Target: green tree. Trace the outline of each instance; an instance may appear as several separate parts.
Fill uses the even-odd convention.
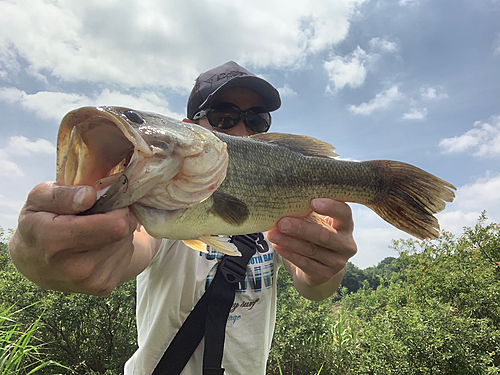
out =
[[[381,279],[389,279],[394,272],[399,272],[399,266],[398,259],[393,257],[387,257],[377,264],[379,265],[373,267],[369,267],[363,270],[371,288],[375,290],[380,284]]]
[[[135,280],[118,287],[108,298],[43,290],[29,281],[17,271],[10,259],[7,247],[7,242],[4,237],[0,244],[0,305],[5,307],[14,305],[18,311],[17,321],[23,324],[31,324],[39,319],[41,320],[36,332],[37,337],[44,343],[44,349],[49,358],[67,366],[79,374],[119,374],[123,372],[123,365],[137,347],[135,315]]]
[[[356,291],[363,286],[363,281],[367,279],[365,272],[349,261],[348,263],[345,274],[341,283],[341,288],[345,287],[348,293],[352,293]]]
[[[498,351],[500,347],[500,278],[493,250],[499,244],[500,232],[498,224],[485,225],[486,218],[483,214],[475,228],[466,229],[461,237],[457,239],[445,232],[435,241],[398,240],[393,244],[400,254],[399,263],[400,273],[396,273],[375,291],[365,289],[343,299],[344,307],[358,320],[360,329],[358,337],[360,347],[359,360],[351,370],[356,373],[403,374],[485,374],[500,373]]]
[[[329,300],[318,302],[310,301],[300,296],[293,286],[291,277],[285,270],[281,270],[278,275],[278,292],[277,319],[273,341],[268,363],[268,374],[317,374],[321,365],[326,364],[321,373],[329,372],[328,363],[331,357],[332,349],[330,345],[334,320],[332,312],[333,306]]]
[[[442,374],[500,374],[500,225],[487,223],[484,214],[475,227],[466,229],[461,237],[457,238],[448,233],[442,233],[438,240],[428,241],[402,240],[394,241],[393,246],[400,254],[399,258],[386,259],[373,270],[381,282],[375,290],[371,287],[369,278],[362,282],[362,287],[352,294],[344,287],[341,302],[333,305],[331,301],[311,302],[301,298],[293,288],[286,271],[279,274],[278,318],[268,369],[268,374],[317,374],[320,368],[322,374],[395,374],[399,375]]]

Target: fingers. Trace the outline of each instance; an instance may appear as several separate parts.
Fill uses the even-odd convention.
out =
[[[58,185],[53,182],[45,182],[36,186],[30,193],[28,197],[23,211],[34,212],[50,212],[65,215],[77,214],[91,207],[96,202],[96,192],[94,188],[89,186],[66,186]]]
[[[101,295],[108,295],[120,281],[130,264],[134,250],[133,233],[137,227],[137,221],[128,208],[113,211],[103,214],[80,216],[76,214],[91,207],[97,199],[94,187],[78,186],[61,186],[49,181],[38,185],[31,191],[19,217],[19,223],[9,246],[14,264],[27,277],[42,287],[62,291]]]
[[[63,249],[76,249],[85,250],[116,242],[121,240],[136,228],[137,221],[127,208],[97,215],[79,216],[74,215],[91,207],[96,199],[96,193],[92,187],[84,186],[61,186],[51,182],[46,182],[38,185],[31,191],[20,216],[18,229],[28,242],[38,242],[44,249],[49,250],[48,257]]]
[[[132,233],[120,241],[101,249],[97,248],[84,252],[61,252],[51,259],[50,267],[55,270],[62,270],[61,274],[53,278],[48,281],[47,287],[51,289],[89,294],[101,296],[108,296],[116,286],[120,283],[122,276],[126,271],[130,264],[134,250],[132,243]]]
[[[342,244],[345,240],[345,236],[352,236],[354,225],[350,208],[346,203],[329,199],[314,199],[311,204],[316,213],[328,216],[324,219],[330,224],[331,228],[304,220],[302,218],[286,217],[281,219],[277,224],[277,228],[280,233],[293,237],[302,239],[327,248],[335,248]],[[292,241],[283,236],[281,240],[287,240],[287,243],[279,242],[280,246],[285,247]],[[278,233],[273,233],[273,238],[277,240]]]
[[[43,213],[33,214],[26,224],[34,227],[28,231],[38,233],[38,239],[42,247],[46,249],[48,258],[52,256],[58,252],[69,249],[73,249],[79,251],[84,251],[99,248],[120,241],[133,232],[137,226],[137,221],[128,208],[126,208],[102,214],[84,216],[66,215],[59,215]]]
[[[323,198],[313,199],[311,202],[311,206],[314,211],[322,215],[326,215],[333,220],[333,227],[339,230],[352,231],[354,227],[354,223],[352,219],[352,211],[349,205],[344,202]]]
[[[292,250],[288,248],[284,248],[278,245],[274,245],[274,249],[285,259],[303,271],[307,275],[312,275],[311,279],[315,281],[311,284],[321,284],[329,280],[346,266],[346,262],[343,258],[333,257],[329,254],[327,249],[318,249],[316,253],[318,254],[323,252],[324,256],[313,257],[305,256],[300,252]]]
[[[290,237],[304,240],[294,246],[301,246],[304,242],[309,242],[316,245],[328,247],[336,245],[333,242],[337,241],[334,235],[338,232],[334,227],[328,228],[322,225],[316,223],[312,223],[299,218],[286,217],[280,220],[277,225],[277,228],[281,234],[287,235],[288,236],[281,239],[286,242],[288,246],[295,245]],[[311,246],[304,250],[311,252],[315,249]]]
[[[107,296],[118,284],[129,267],[134,249],[132,241],[133,233],[137,226],[137,221],[127,208],[102,214],[84,216],[66,215],[57,215],[52,213],[42,212],[28,214],[21,220],[12,240],[11,252],[15,265],[22,273],[41,287],[61,291]]]
[[[277,229],[273,229],[267,233],[268,239],[274,244],[275,250],[277,246],[285,250],[282,251],[286,253],[286,258],[293,257],[290,261],[298,266],[294,260],[297,260],[299,256],[309,258],[320,264],[331,266],[330,255],[331,251],[320,245],[308,240],[300,238],[295,234],[293,236],[285,234]],[[291,229],[289,233],[294,233]]]
[[[278,221],[276,228],[268,232],[267,237],[274,245],[275,249],[282,257],[301,269],[314,284],[320,284],[328,280],[344,268],[350,258],[356,254],[357,248],[352,235],[354,226],[350,207],[346,203],[327,199],[316,199],[311,202],[311,206],[315,212],[328,216],[323,219],[331,226],[323,225],[305,220],[301,218],[286,217]]]

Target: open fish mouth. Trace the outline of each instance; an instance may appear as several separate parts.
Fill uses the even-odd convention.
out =
[[[57,143],[57,182],[64,185],[90,185],[96,188],[99,198],[93,207],[84,213],[92,214],[101,213],[129,206],[135,203],[169,211],[188,208],[208,198],[224,180],[228,163],[228,157],[226,145],[210,131],[201,127],[166,118],[155,114],[141,111],[140,114],[132,109],[120,107],[84,107],[70,112],[63,119],[60,126]]]

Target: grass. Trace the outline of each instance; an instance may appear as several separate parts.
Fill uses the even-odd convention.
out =
[[[283,374],[279,361],[280,360],[277,360],[278,364],[278,367],[280,375],[284,375]],[[320,375],[321,372],[323,368],[324,364],[322,364],[316,375]],[[293,375],[293,374],[294,373],[290,374]]]
[[[11,375],[15,374],[24,375],[31,375],[48,366],[65,367],[51,360],[44,360],[44,356],[42,350],[42,344],[35,344],[36,339],[34,335],[40,323],[40,318],[23,330],[22,325],[15,320],[15,316],[18,311],[13,311],[14,305],[0,311],[0,375]]]

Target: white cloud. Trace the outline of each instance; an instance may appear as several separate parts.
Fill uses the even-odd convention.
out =
[[[413,108],[408,112],[403,115],[403,119],[408,120],[423,120],[426,116],[428,112],[427,108],[417,109],[418,108]]]
[[[343,89],[346,85],[354,88],[361,86],[365,81],[369,64],[378,57],[378,55],[368,54],[362,48],[358,47],[351,53],[343,57],[339,56],[333,56],[329,61],[325,61],[324,66],[327,72],[329,80],[333,85],[333,89],[329,84],[326,91],[333,92]]]
[[[0,207],[4,207],[16,212],[19,212],[24,204],[24,201],[10,199],[0,194]]]
[[[85,95],[72,93],[54,92],[41,91],[34,94],[29,94],[16,88],[0,88],[0,100],[8,103],[12,105],[20,105],[25,109],[36,113],[39,117],[60,120],[69,111],[79,107],[93,105],[112,105],[136,108],[147,111],[157,112],[175,118],[182,118],[183,116],[168,109],[168,102],[157,93],[149,92],[144,92],[136,96],[134,96],[106,89],[101,92],[91,97]]]
[[[376,49],[387,52],[393,52],[398,51],[399,47],[397,43],[388,41],[387,38],[381,38],[377,37],[370,40],[369,44],[371,48]]]
[[[285,83],[284,87],[282,88],[278,88],[278,90],[280,94],[281,97],[291,97],[296,96],[298,95],[296,91],[294,91],[292,87],[288,84]]]
[[[485,210],[490,221],[500,223],[500,174],[487,173],[482,177],[478,178],[475,182],[459,187],[456,192],[456,198],[454,202],[448,206],[448,209],[438,215],[439,220],[443,229],[458,235],[462,232],[462,228],[466,226],[470,227],[474,226],[481,213]]]
[[[12,155],[29,155],[34,153],[51,154],[55,154],[55,147],[50,141],[43,139],[39,139],[34,142],[23,136],[14,136],[9,139],[9,144],[4,150],[7,154]]]
[[[87,99],[84,95],[78,94],[71,94],[56,92],[41,91],[34,94],[28,94],[20,89],[9,87],[11,88],[0,88],[0,100],[12,105],[21,105],[22,108],[34,112],[39,116],[43,118],[50,118],[61,119],[64,114],[70,110],[85,103],[88,104]]]
[[[496,56],[500,56],[500,33],[497,33],[497,35],[493,43],[493,50],[494,48],[493,54]]]
[[[474,123],[473,128],[462,135],[444,139],[439,144],[439,145],[445,153],[463,152],[470,150],[472,151],[473,156],[482,157],[500,157],[500,115],[496,115],[491,117],[487,122],[477,121]]]
[[[422,99],[428,101],[438,101],[449,98],[447,97],[449,96],[445,93],[443,88],[442,88],[427,87],[420,90]]]
[[[373,99],[368,102],[359,104],[358,106],[353,105],[349,106],[349,111],[355,114],[364,115],[368,115],[377,110],[389,108],[394,102],[401,100],[404,96],[399,90],[398,86],[395,85],[390,88],[377,94]]]
[[[0,79],[10,82],[9,73],[16,74],[20,71],[20,66],[16,59],[16,55],[15,51],[11,48],[7,47],[8,48],[0,48]]]
[[[360,162],[363,160],[353,159],[355,158],[350,158],[348,157],[344,158],[340,156],[339,156],[334,159],[344,161],[358,162]]]
[[[376,265],[382,260],[387,257],[398,257],[398,253],[393,249],[389,248],[393,239],[408,238],[410,237],[403,232],[391,227],[378,227],[366,228],[359,226],[354,230],[354,237],[359,250],[357,254],[350,260],[352,262],[357,266],[363,269],[372,266]],[[356,225],[358,225],[358,221],[356,219]]]
[[[352,209],[355,226],[354,231],[354,236],[358,249],[358,253],[350,260],[360,268],[364,268],[375,265],[385,258],[391,256],[396,258],[399,254],[389,247],[393,239],[410,238],[411,236],[387,223],[372,211],[363,205],[350,204]]]
[[[9,138],[8,144],[4,148],[0,149],[0,175],[6,177],[25,177],[24,173],[17,163],[10,160],[13,157],[27,156],[35,154],[55,154],[56,147],[49,141],[44,139],[39,139],[35,141],[31,141],[27,138],[23,136],[14,136]]]
[[[240,2],[230,0],[200,1],[150,0],[145,2],[88,0],[66,2],[27,0],[19,2],[0,1],[0,76],[5,77],[7,72],[12,72],[17,62],[11,58],[13,53],[28,64],[27,72],[40,79],[51,75],[62,81],[85,81],[118,84],[125,87],[170,87],[185,91],[191,89],[194,77],[200,72],[229,60],[235,60],[248,67],[292,67],[303,64],[308,55],[322,51],[345,39],[357,7],[366,0],[346,0],[328,1],[300,0],[292,3],[288,0]]]
[[[399,0],[399,5],[402,6],[408,6],[413,7],[411,6],[419,5],[421,0]]]
[[[23,171],[21,169],[17,164],[13,162],[8,160],[8,156],[4,151],[0,150],[0,176],[9,177],[23,177],[24,175]]]

